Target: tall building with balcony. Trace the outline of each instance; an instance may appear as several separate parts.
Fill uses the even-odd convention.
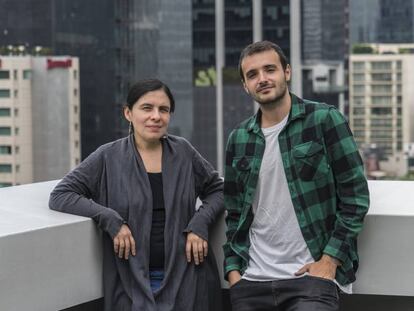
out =
[[[357,142],[361,150],[375,150],[381,165],[381,170],[385,171],[389,176],[401,176],[407,173],[408,167],[407,155],[405,151],[414,141],[414,71],[414,44],[399,45],[387,44],[372,44],[373,54],[351,54],[350,81],[350,124]]]
[[[8,186],[60,178],[80,162],[80,125],[79,92],[79,64],[77,58],[66,56],[60,57],[0,56],[0,186]]]

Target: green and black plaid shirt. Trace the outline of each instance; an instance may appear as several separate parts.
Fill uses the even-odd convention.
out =
[[[334,107],[319,103],[302,100],[291,93],[292,105],[287,124],[278,137],[281,155],[292,201],[302,234],[315,261],[320,259],[323,253],[339,259],[342,265],[337,269],[336,280],[343,285],[353,282],[358,265],[356,238],[362,227],[364,217],[369,208],[369,193],[361,158],[349,127],[345,119]],[[253,219],[252,206],[265,147],[265,139],[260,126],[260,109],[258,114],[245,121],[232,131],[229,138],[226,153],[224,194],[227,213],[227,243],[223,246],[225,258],[224,269],[225,275],[233,270],[245,271],[249,258],[249,229]]]

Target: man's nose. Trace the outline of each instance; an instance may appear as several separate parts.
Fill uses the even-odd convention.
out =
[[[260,71],[258,74],[259,82],[260,83],[266,82],[267,80],[267,76],[265,72],[264,71]]]

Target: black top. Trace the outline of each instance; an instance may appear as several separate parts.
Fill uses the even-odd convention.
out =
[[[153,205],[152,224],[150,240],[150,260],[149,265],[151,269],[164,269],[164,238],[165,216],[165,211],[163,191],[162,173],[148,173],[148,175],[151,186],[153,201]]]

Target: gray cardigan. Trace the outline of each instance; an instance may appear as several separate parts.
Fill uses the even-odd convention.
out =
[[[166,213],[165,230],[165,277],[159,290],[153,294],[150,287],[149,276],[149,246],[152,221],[152,194],[148,177],[142,161],[135,147],[134,138],[130,136],[101,146],[63,179],[51,193],[49,205],[50,209],[93,218],[103,231],[103,265],[105,310],[119,311],[158,310],[197,311],[221,309],[221,293],[219,276],[211,248],[205,262],[199,266],[187,263],[185,255],[186,232],[192,231],[207,241],[210,226],[224,209],[223,202],[223,185],[222,180],[213,168],[185,139],[171,135],[162,139],[163,148],[162,167],[163,189]],[[130,260],[120,259],[114,254],[112,240],[125,220],[128,224],[136,242],[136,256],[130,256]],[[199,210],[195,210],[197,196],[204,202]]]

